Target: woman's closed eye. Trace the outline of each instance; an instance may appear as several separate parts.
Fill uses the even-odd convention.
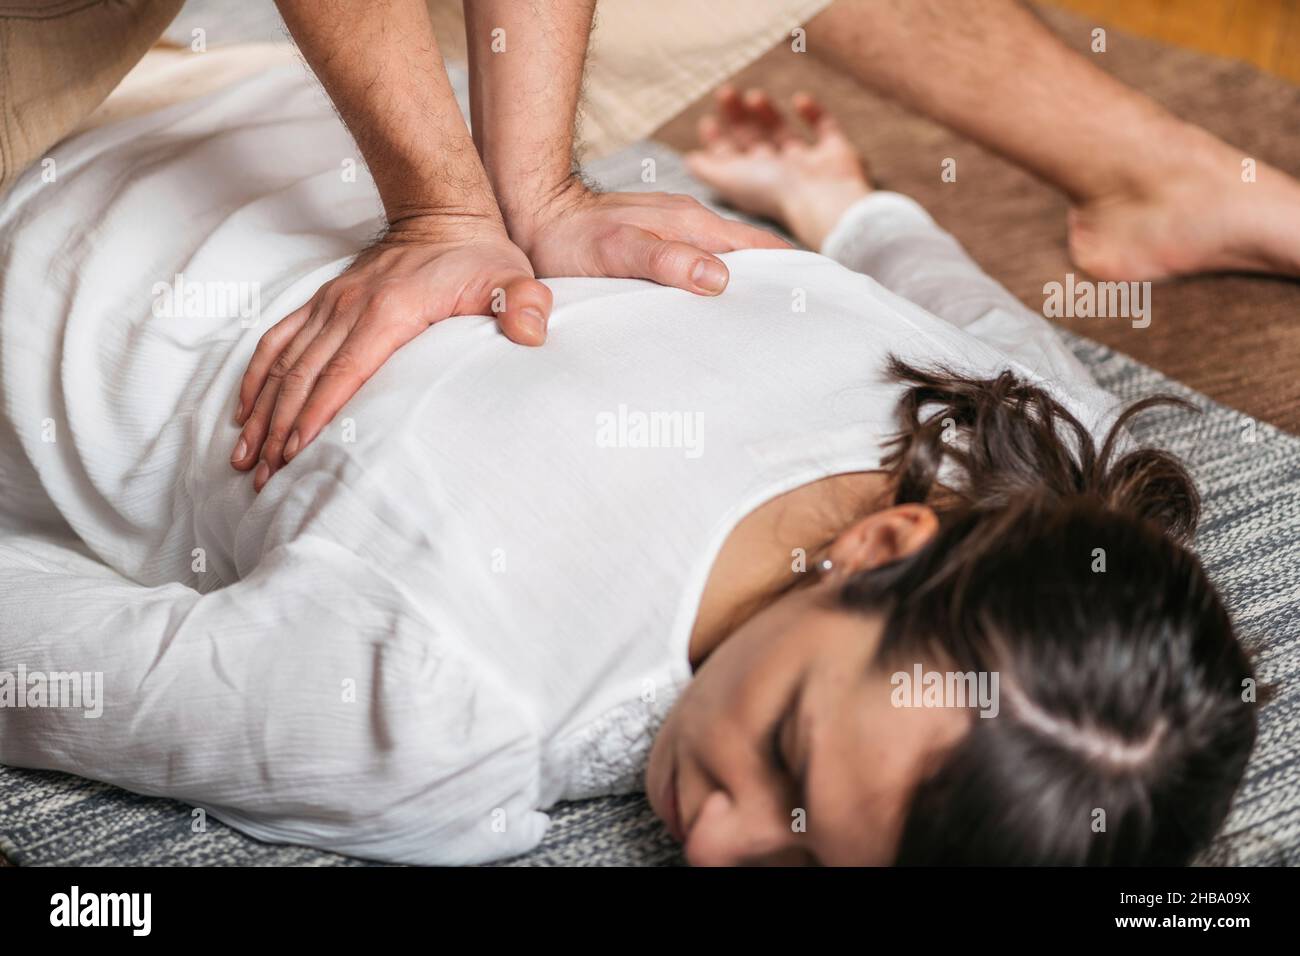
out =
[[[797,809],[807,810],[802,777],[798,769],[794,745],[796,738],[797,714],[792,708],[778,721],[771,735],[771,766],[784,780],[788,792],[796,793]]]
[[[784,738],[788,717],[783,717],[776,725],[771,734],[771,752],[770,756],[772,765],[777,772],[788,776],[790,772],[789,764],[783,751],[784,747]]]
[[[771,732],[770,747],[770,764],[777,777],[785,812],[789,814],[786,824],[790,826],[792,833],[807,835],[807,804],[802,773],[799,769],[795,744],[797,740],[797,711],[792,707],[778,722]],[[763,859],[749,862],[761,865],[818,865],[816,857],[810,846],[789,846]]]

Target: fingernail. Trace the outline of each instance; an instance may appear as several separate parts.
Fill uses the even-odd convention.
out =
[[[546,324],[545,319],[541,312],[536,308],[528,307],[521,311],[521,319],[523,323],[533,334],[539,338],[544,338],[546,331]]]
[[[725,288],[728,278],[728,274],[724,266],[714,260],[708,259],[699,259],[693,268],[691,274],[691,279],[697,288],[713,293],[719,293]]]
[[[257,468],[254,475],[254,481],[256,488],[262,485],[270,478],[270,469],[269,465],[266,461],[262,461]]]
[[[283,453],[285,459],[289,461],[296,453],[299,446],[299,433],[296,428],[291,434],[284,448]]]
[[[247,452],[247,441],[242,434],[232,455],[231,460],[233,462],[241,461],[245,456]]]
[[[236,423],[242,423],[242,419],[244,408],[244,406],[241,399],[238,405],[235,414],[235,419]]]

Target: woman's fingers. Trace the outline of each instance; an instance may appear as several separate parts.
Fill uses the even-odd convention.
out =
[[[716,98],[720,123],[720,135],[726,139],[732,148],[743,151],[751,148],[766,137],[766,132],[746,104],[744,96],[730,84],[726,84],[717,91]]]
[[[718,117],[712,114],[706,114],[699,119],[697,126],[697,135],[704,150],[721,154],[731,154],[733,150],[731,144],[723,132]]]
[[[762,138],[779,145],[789,140],[799,138],[797,134],[787,126],[784,118],[764,90],[758,89],[749,89],[744,95],[743,102],[750,121],[761,131]]]
[[[730,83],[725,83],[717,90],[715,97],[720,114],[724,123],[739,123],[745,121],[746,113],[741,95],[737,89]]]
[[[742,94],[728,83],[718,90],[716,97],[718,112],[716,116],[703,118],[699,125],[700,138],[705,147],[714,150],[738,150],[743,152],[765,143],[777,148],[791,141],[802,141],[801,135],[786,122],[785,118],[764,90],[755,88],[748,89]]]
[[[826,111],[812,95],[804,92],[794,94],[791,101],[795,112],[813,132],[816,138],[839,129],[838,124],[834,117]]]

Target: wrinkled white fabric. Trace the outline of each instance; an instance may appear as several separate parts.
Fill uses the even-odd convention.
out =
[[[0,205],[3,533],[0,539],[0,671],[103,673],[103,716],[71,709],[0,707],[0,763],[63,770],[195,804],[253,835],[387,860],[450,864],[508,857],[537,845],[554,801],[636,788],[653,732],[690,676],[687,640],[711,560],[737,521],[767,499],[813,479],[877,466],[900,390],[881,374],[887,354],[992,374],[1006,367],[1042,376],[1085,421],[1100,428],[1113,407],[1045,325],[980,272],[912,201],[881,192],[849,211],[825,251],[881,281],[809,251],[744,251],[723,256],[733,276],[725,295],[708,299],[634,280],[555,278],[550,340],[541,350],[512,346],[485,316],[440,322],[395,355],[312,444],[255,496],[248,476],[230,468],[237,384],[260,335],[338,272],[382,224],[379,202],[367,174],[346,175],[358,153],[319,90],[293,66],[256,77],[204,99],[87,132],[55,149],[56,181],[30,170]],[[234,281],[258,290],[261,314],[248,328],[230,308],[157,315],[158,283],[177,285],[184,289]]]

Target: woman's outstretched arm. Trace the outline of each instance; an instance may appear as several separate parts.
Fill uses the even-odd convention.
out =
[[[862,161],[837,122],[809,95],[796,95],[792,107],[803,128],[793,126],[761,90],[741,93],[727,86],[718,93],[718,111],[700,121],[701,148],[687,155],[689,169],[736,208],[783,223],[801,243],[869,276],[894,293],[995,346],[1045,378],[1091,381],[1087,372],[1041,316],[1033,312],[979,266],[954,237],[942,229],[918,203],[900,194],[873,190]]]

